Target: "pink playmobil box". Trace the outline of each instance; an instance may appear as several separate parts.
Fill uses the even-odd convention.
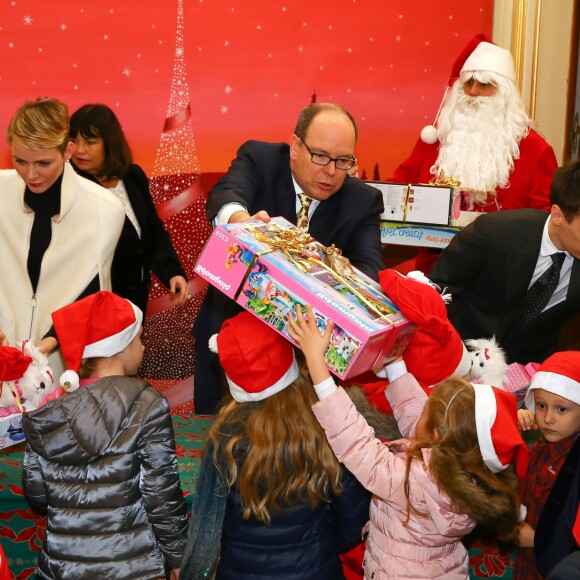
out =
[[[210,236],[195,266],[195,272],[246,309],[262,319],[292,342],[287,332],[288,312],[295,312],[297,305],[311,304],[319,326],[323,330],[328,320],[334,321],[335,325],[325,357],[329,369],[340,378],[354,376],[400,356],[411,338],[415,328],[385,295],[377,283],[352,266],[334,247],[327,248],[283,218],[277,216],[267,224],[257,221],[216,227]]]

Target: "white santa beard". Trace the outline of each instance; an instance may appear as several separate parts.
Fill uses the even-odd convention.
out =
[[[497,187],[506,188],[509,184],[509,176],[513,168],[513,160],[519,157],[519,142],[527,129],[519,130],[506,124],[505,105],[497,94],[490,97],[470,97],[464,94],[453,95],[444,107],[439,118],[439,137],[441,144],[438,157],[433,169],[437,175],[443,170],[446,177],[453,177],[459,180],[462,188],[484,192],[494,191]],[[474,197],[473,201],[483,201],[487,195],[483,193]]]

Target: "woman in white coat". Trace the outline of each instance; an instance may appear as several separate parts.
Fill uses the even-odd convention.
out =
[[[57,381],[63,366],[56,337],[52,329],[51,312],[93,292],[111,287],[110,272],[113,255],[124,221],[124,213],[121,203],[107,190],[77,175],[68,163],[74,147],[69,140],[69,119],[67,105],[55,99],[46,98],[27,102],[16,112],[8,127],[7,141],[11,148],[14,170],[0,170],[0,194],[2,198],[2,211],[0,215],[0,241],[4,275],[0,277],[0,344],[18,346],[21,340],[29,340],[50,356],[50,363]]]

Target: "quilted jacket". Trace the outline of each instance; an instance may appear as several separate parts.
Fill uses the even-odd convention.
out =
[[[342,491],[333,497],[330,503],[321,502],[313,507],[301,501],[273,515],[270,524],[266,525],[251,517],[247,520],[243,519],[243,507],[237,487],[232,488],[227,496],[221,544],[221,551],[216,580],[339,580],[344,578],[342,567],[338,554],[350,549],[361,541],[361,531],[368,520],[370,495],[347,470],[342,469]]]
[[[313,407],[314,413],[326,432],[330,444],[339,459],[373,495],[371,505],[365,556],[363,564],[365,578],[376,580],[416,580],[426,578],[445,580],[467,580],[469,571],[468,554],[460,540],[475,527],[475,521],[458,510],[448,496],[439,489],[429,472],[430,449],[423,449],[423,465],[418,461],[412,462],[409,474],[409,491],[411,503],[422,515],[411,512],[407,515],[407,499],[404,486],[406,467],[406,454],[410,441],[403,439],[384,444],[374,436],[374,432],[357,410],[343,389],[339,388],[335,393],[319,402]],[[402,434],[407,437],[414,437],[416,423],[428,397],[411,374],[406,373],[389,385],[386,394]]]
[[[25,414],[23,421],[27,442],[24,464],[24,493],[30,505],[37,511],[47,513],[47,528],[45,540],[38,564],[39,578],[108,580],[165,578],[165,568],[180,568],[188,520],[178,474],[173,429],[167,400],[144,381],[112,375]]]

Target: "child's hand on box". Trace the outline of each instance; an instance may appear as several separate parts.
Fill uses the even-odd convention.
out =
[[[299,304],[296,309],[296,318],[290,313],[288,314],[289,326],[289,336],[298,343],[304,354],[313,384],[318,384],[325,380],[330,376],[324,359],[324,355],[329,344],[333,326],[333,322],[329,320],[322,335],[317,325],[315,317],[310,306],[306,305],[306,318],[304,317],[301,306]]]
[[[535,421],[535,417],[533,413],[526,409],[519,409],[517,412],[520,430],[525,431],[539,429]]]

